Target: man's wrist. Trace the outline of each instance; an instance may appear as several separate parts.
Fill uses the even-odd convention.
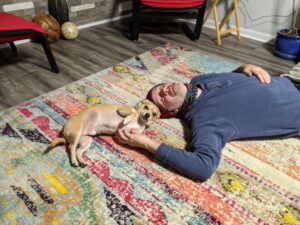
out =
[[[244,71],[244,65],[243,65],[239,67],[232,71],[232,72],[237,73],[243,73]]]
[[[151,139],[148,140],[150,141],[145,142],[144,147],[146,150],[154,154],[155,154],[155,153],[159,147],[160,145],[160,143],[155,141]]]

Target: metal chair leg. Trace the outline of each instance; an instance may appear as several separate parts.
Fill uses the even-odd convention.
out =
[[[200,38],[201,33],[203,25],[203,20],[205,12],[206,6],[206,1],[204,4],[198,7],[197,18],[196,17],[196,22],[195,27],[193,32],[190,28],[189,28],[187,24],[183,24],[184,31],[185,31],[188,37],[192,40],[196,40]]]
[[[133,0],[132,3],[132,15],[130,27],[131,31],[130,29],[131,40],[136,41],[139,39],[139,21],[140,5],[139,0]]]
[[[13,41],[12,41],[10,42],[9,43],[11,48],[13,52],[17,52],[17,49]]]
[[[59,70],[54,57],[51,49],[47,40],[44,36],[40,36],[41,43],[43,47],[45,53],[47,57],[49,63],[53,72],[58,73],[59,73]]]

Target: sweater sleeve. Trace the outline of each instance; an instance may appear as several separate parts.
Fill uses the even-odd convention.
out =
[[[232,71],[232,73],[243,73],[244,68],[241,66]]]
[[[156,157],[164,163],[184,174],[192,178],[203,180],[208,180],[217,168],[221,157],[221,150],[227,142],[237,134],[236,128],[229,122],[221,118],[197,118],[191,127],[192,140],[191,145],[191,151],[185,151],[181,149],[177,149],[165,144],[160,145],[156,152]]]

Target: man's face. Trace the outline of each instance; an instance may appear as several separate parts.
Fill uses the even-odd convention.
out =
[[[151,92],[151,97],[153,102],[159,107],[162,112],[172,112],[175,114],[178,112],[184,101],[187,90],[186,86],[182,83],[163,83],[153,88]]]

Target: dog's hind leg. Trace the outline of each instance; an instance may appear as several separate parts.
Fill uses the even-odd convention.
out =
[[[70,146],[70,157],[71,163],[74,167],[78,167],[79,164],[76,157],[76,147],[78,147],[74,144],[73,144],[71,145]]]
[[[90,136],[82,136],[79,141],[79,147],[76,153],[77,160],[78,160],[81,167],[84,167],[88,164],[83,160],[82,156],[85,151],[90,148],[93,138]]]
[[[76,156],[76,152],[77,146],[79,142],[80,136],[81,135],[77,134],[75,135],[77,136],[73,135],[68,136],[68,140],[70,144],[69,148],[70,150],[70,156],[71,164],[76,167],[78,167],[78,161]]]

